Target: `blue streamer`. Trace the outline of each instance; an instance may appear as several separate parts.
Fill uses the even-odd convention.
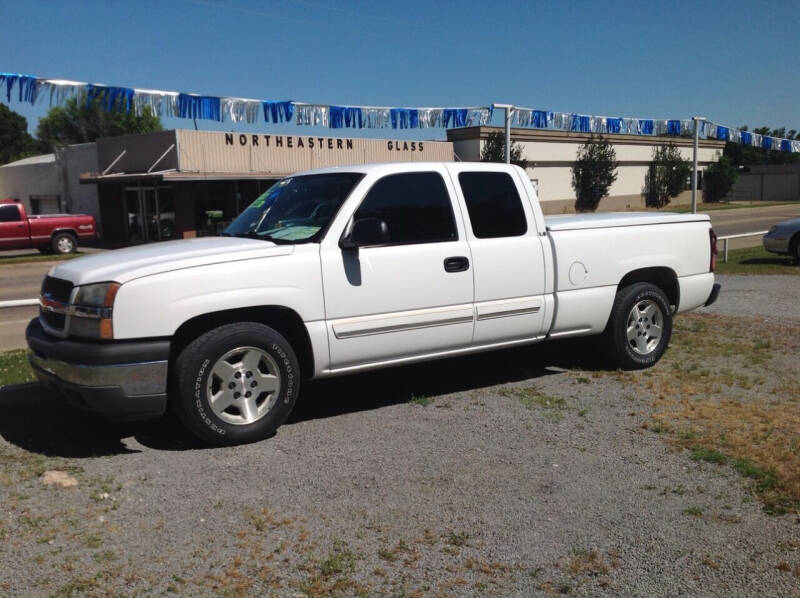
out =
[[[344,127],[353,128],[363,128],[363,124],[362,111],[360,107],[344,107],[331,105],[329,108],[329,126],[332,128],[340,128]]]
[[[728,128],[723,126],[718,125],[716,129],[716,138],[722,140],[726,140],[726,141],[730,139],[730,132]]]
[[[570,131],[587,132],[591,132],[591,120],[590,116],[584,115],[572,114],[570,121]]]
[[[767,136],[763,136],[761,145],[763,149],[772,149],[772,137]]]
[[[262,102],[264,113],[265,122],[270,122],[270,117],[272,122],[276,123],[281,122],[288,122],[292,119],[294,111],[294,104],[290,101],[275,102],[267,101]]]
[[[32,104],[35,102],[37,86],[37,78],[33,76],[14,73],[0,73],[0,90],[5,82],[6,87],[6,92],[7,102],[11,103],[11,94],[14,86],[18,81],[19,85],[18,100],[21,102],[27,102]]]
[[[673,136],[679,136],[681,132],[681,120],[667,120],[667,134]]]
[[[741,143],[747,145],[752,145],[752,133],[744,131],[740,132],[741,138]]]
[[[177,116],[181,118],[193,118],[221,121],[221,102],[219,97],[207,96],[200,96],[181,93],[178,96],[178,112]]]
[[[419,117],[417,109],[399,108],[392,108],[390,111],[390,116],[392,127],[393,129],[418,128],[419,126]]]
[[[466,124],[468,113],[467,109],[443,109],[442,114],[443,127],[449,127],[452,119],[452,127],[464,127]]]
[[[534,128],[547,128],[548,124],[548,116],[547,112],[540,110],[534,110],[532,113],[532,120]]]
[[[639,122],[640,130],[641,134],[646,135],[652,135],[654,130],[654,121],[651,119],[640,119]]]
[[[607,128],[608,133],[619,133],[621,129],[622,125],[622,118],[607,118],[606,120]]]
[[[791,141],[787,139],[783,139],[781,142],[780,147],[781,151],[790,152],[792,152],[793,146],[792,148],[792,143]]]
[[[102,107],[105,112],[130,112],[133,107],[133,103],[134,89],[128,88],[87,84],[87,108],[94,100],[99,99]]]

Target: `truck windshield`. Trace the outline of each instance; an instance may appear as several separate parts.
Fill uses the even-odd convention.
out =
[[[296,176],[280,180],[262,194],[225,229],[222,235],[260,238],[277,242],[295,243],[304,242],[315,242],[322,236],[328,225],[359,180],[363,177],[362,173],[342,173]]]

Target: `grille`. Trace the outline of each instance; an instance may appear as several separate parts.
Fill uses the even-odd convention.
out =
[[[64,328],[65,322],[65,315],[51,312],[40,309],[40,318],[45,323],[52,328],[60,330]]]
[[[64,303],[68,303],[74,285],[72,282],[54,277],[46,276],[43,282],[41,290],[41,295],[47,295],[52,299]]]
[[[65,304],[69,303],[69,299],[74,285],[70,282],[62,279],[46,276],[43,282],[41,290],[41,294],[52,300]],[[53,312],[39,308],[40,320],[49,327],[55,330],[63,330],[65,326],[65,314]]]

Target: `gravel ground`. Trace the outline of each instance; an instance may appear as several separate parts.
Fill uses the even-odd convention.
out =
[[[740,476],[727,467],[693,461],[641,426],[649,420],[651,397],[597,370],[583,342],[572,341],[401,368],[312,384],[291,420],[272,439],[249,446],[209,449],[198,446],[170,421],[112,425],[64,410],[32,385],[0,392],[0,595],[161,595],[524,596],[558,594],[585,596],[800,596],[800,520],[796,515],[766,516]],[[717,312],[730,314],[777,305],[773,293],[791,290],[797,279],[725,277]],[[37,476],[45,469],[64,469],[79,481],[75,488],[44,487]],[[785,317],[800,318],[797,302],[788,303]]]
[[[708,313],[714,313],[747,316],[761,316],[777,322],[788,320],[800,321],[800,278],[793,276],[769,275],[717,275],[717,280],[722,286],[718,301],[707,309]]]

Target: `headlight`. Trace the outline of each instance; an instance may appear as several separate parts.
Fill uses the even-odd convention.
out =
[[[110,282],[105,283],[93,284],[78,287],[78,291],[73,304],[78,306],[101,307],[113,307],[114,298],[120,286],[118,283]]]
[[[73,303],[70,307],[70,317],[69,333],[83,337],[105,339],[113,339],[113,331],[112,319],[114,299],[121,284],[113,282],[90,284],[92,285],[79,286]]]

